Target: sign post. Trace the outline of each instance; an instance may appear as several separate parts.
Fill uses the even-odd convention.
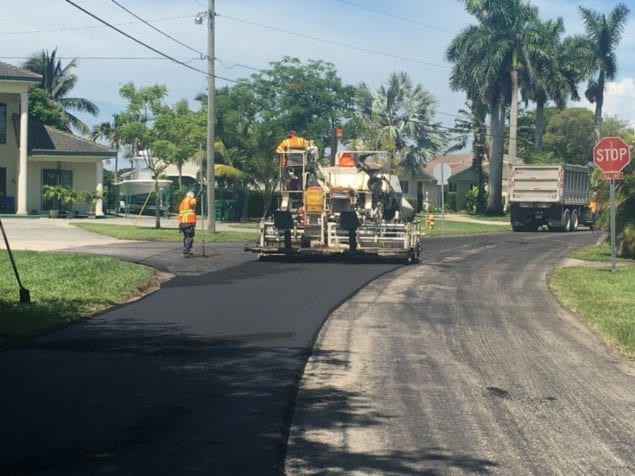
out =
[[[441,183],[441,198],[442,220],[442,235],[445,231],[445,202],[444,204],[445,187],[448,183],[448,179],[451,175],[451,167],[447,164],[436,164],[433,169],[433,176],[437,179],[437,183]]]
[[[622,170],[631,162],[630,146],[619,137],[604,137],[593,147],[593,162],[602,172],[602,179],[606,180],[610,180],[610,225],[611,257],[611,271],[616,272],[616,229],[615,179],[619,180],[623,179],[623,175]]]

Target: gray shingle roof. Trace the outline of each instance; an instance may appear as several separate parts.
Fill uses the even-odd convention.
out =
[[[29,122],[28,151],[29,155],[47,155],[58,156],[63,155],[101,157],[115,157],[118,152],[105,146],[43,124],[30,118]]]
[[[39,83],[41,79],[41,75],[37,74],[25,69],[11,65],[6,63],[0,62],[0,80],[4,80],[23,81]]]

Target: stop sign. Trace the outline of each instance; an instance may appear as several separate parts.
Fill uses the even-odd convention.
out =
[[[593,147],[593,161],[598,168],[605,172],[619,172],[631,161],[630,146],[619,137],[604,137]]]

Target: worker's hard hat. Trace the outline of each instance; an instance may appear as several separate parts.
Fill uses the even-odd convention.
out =
[[[192,198],[196,195],[195,194],[194,192],[190,190],[191,191],[188,191],[186,195],[188,195],[186,196]]]
[[[287,135],[290,137],[291,136],[292,136],[296,135],[296,131],[294,130],[290,130]]]

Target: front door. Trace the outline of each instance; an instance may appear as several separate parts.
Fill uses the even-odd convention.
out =
[[[49,185],[61,185],[71,187],[73,182],[72,177],[72,170],[64,170],[60,168],[55,169],[42,169],[42,187]],[[53,200],[46,200],[42,199],[42,210],[47,211],[57,205]],[[60,211],[62,210],[65,204],[59,204]]]
[[[417,185],[417,211],[420,212],[423,208],[424,197],[423,194],[423,182],[418,180]]]

